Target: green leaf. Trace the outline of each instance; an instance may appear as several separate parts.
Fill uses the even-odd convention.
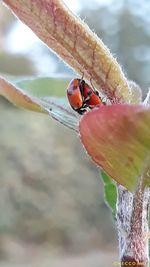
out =
[[[77,131],[78,129],[79,116],[71,109],[66,98],[67,97],[53,97],[54,93],[61,95],[61,90],[62,88],[63,95],[67,87],[65,87],[63,92],[63,86],[67,86],[66,85],[66,81],[62,82],[63,81],[53,79],[45,78],[41,78],[25,80],[17,80],[19,81],[13,80],[11,83],[0,77],[0,95],[4,96],[4,97],[17,106],[34,111],[43,113],[51,115],[54,119],[58,121],[64,125],[72,129]]]
[[[143,105],[114,104],[110,106],[102,106],[84,114],[81,119],[79,128],[80,132],[81,140],[89,154],[96,163],[117,182],[125,187],[132,192],[137,188],[139,182],[142,182],[143,186],[150,186],[150,112],[150,108]]]
[[[28,78],[29,77],[21,79],[15,80],[13,80],[13,84],[23,90],[24,90],[32,95],[39,97],[44,96],[55,96],[64,97],[66,94],[66,89],[68,85],[69,81],[69,79],[59,78],[55,77],[57,78],[51,77],[52,78],[46,77],[32,77]]]
[[[117,195],[116,186],[111,177],[110,177],[103,171],[101,171],[101,177],[103,181],[104,185],[104,195],[106,203],[111,210],[112,212],[113,217],[115,218],[116,210],[116,205]]]

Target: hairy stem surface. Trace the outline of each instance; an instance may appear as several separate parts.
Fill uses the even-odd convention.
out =
[[[120,257],[123,267],[126,262],[130,265],[129,263],[135,264],[133,265],[136,266],[148,267],[149,260],[148,249],[148,208],[150,196],[150,192],[149,189],[143,189],[140,185],[134,194],[131,193],[127,190],[121,186],[118,186],[118,192],[117,215],[117,220],[119,236],[119,241]]]

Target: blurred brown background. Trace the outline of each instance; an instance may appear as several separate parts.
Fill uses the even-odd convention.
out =
[[[0,267],[51,266],[58,267],[63,266],[70,267],[85,266],[90,267],[113,266],[113,261],[117,261],[117,238],[115,229],[111,218],[111,214],[104,202],[103,195],[103,187],[98,169],[85,153],[78,138],[73,131],[65,128],[46,116],[18,109],[14,107],[0,97],[0,213]],[[83,1],[66,1],[72,10],[79,14],[109,47],[122,66],[129,79],[136,81],[142,87],[144,96],[150,83],[150,34],[149,19],[150,4],[147,0],[139,1],[115,0],[109,1],[95,0],[89,2]],[[59,60],[24,26],[0,3],[0,71],[1,75],[25,76],[40,75],[54,76],[73,75],[72,71]]]

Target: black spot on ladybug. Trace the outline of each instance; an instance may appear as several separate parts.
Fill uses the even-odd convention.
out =
[[[73,86],[73,90],[76,90],[77,88],[77,86]]]
[[[89,91],[88,94],[88,96],[91,96],[92,95],[92,91]]]
[[[71,96],[72,94],[72,92],[70,91],[68,91],[68,95]]]

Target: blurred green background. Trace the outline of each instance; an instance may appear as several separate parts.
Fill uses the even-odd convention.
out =
[[[117,261],[117,238],[110,212],[103,199],[103,187],[98,169],[86,154],[81,145],[78,136],[72,131],[64,127],[46,116],[18,109],[14,107],[5,100],[0,97],[0,213],[0,267],[49,266],[60,267],[64,266],[68,267],[85,266],[90,267],[113,266],[113,261]],[[121,65],[128,78],[137,82],[142,88],[144,97],[150,82],[150,19],[149,15],[150,5],[148,1],[130,0],[93,0],[88,2],[84,0],[72,1],[66,0],[66,4],[86,21],[93,31],[97,33],[108,46]],[[35,76],[40,75],[54,77],[77,77],[74,73],[42,44],[29,29],[21,23],[0,3],[0,74],[7,76]],[[65,86],[62,82],[62,92],[56,92],[57,95],[65,93]]]

